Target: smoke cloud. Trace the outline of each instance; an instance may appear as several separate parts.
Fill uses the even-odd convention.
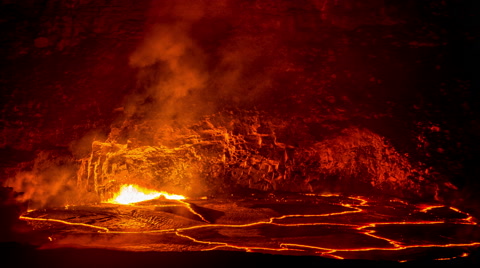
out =
[[[161,126],[182,125],[197,120],[201,117],[215,112],[222,108],[256,106],[272,87],[272,78],[282,56],[278,51],[280,34],[276,30],[282,25],[271,23],[260,27],[261,34],[254,32],[249,28],[252,24],[251,20],[260,20],[256,16],[242,13],[242,9],[252,9],[256,2],[245,2],[233,0],[205,1],[183,0],[179,1],[152,1],[148,22],[148,29],[143,41],[130,57],[130,65],[138,70],[138,88],[125,105],[125,117],[129,128],[146,120],[157,121]],[[249,20],[248,24],[243,21]]]
[[[150,36],[146,38],[144,44],[131,56],[131,65],[140,69],[139,77],[139,81],[145,88],[145,92],[139,96],[136,96],[137,102],[126,111],[132,115],[139,112],[144,115],[171,119],[179,117],[181,113],[188,113],[188,106],[197,105],[196,101],[201,102],[200,92],[205,88],[208,75],[203,71],[202,60],[203,57],[202,52],[195,44],[185,33],[186,26],[182,25],[167,26],[165,25],[155,25]],[[142,112],[142,108],[149,109]]]
[[[49,207],[60,206],[82,202],[87,202],[88,198],[83,191],[83,189],[77,189],[76,184],[75,173],[77,168],[73,163],[72,159],[64,158],[46,151],[42,151],[37,156],[31,169],[18,172],[15,176],[8,179],[5,183],[6,186],[11,187],[17,192],[21,193],[17,199],[21,202],[29,201],[29,208]]]

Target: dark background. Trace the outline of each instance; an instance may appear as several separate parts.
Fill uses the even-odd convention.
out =
[[[24,0],[26,1],[0,1],[0,107],[2,112],[0,122],[0,182],[4,182],[18,170],[34,160],[39,151],[52,150],[61,155],[88,154],[88,150],[72,152],[72,144],[106,138],[112,124],[124,116],[124,107],[131,97],[143,94],[144,84],[138,82],[139,68],[130,64],[130,57],[137,49],[155,24],[175,25],[186,21],[191,26],[186,33],[206,57],[203,68],[212,73],[207,82],[209,86],[197,95],[207,96],[201,101],[214,103],[214,111],[233,108],[258,109],[273,114],[309,114],[313,108],[345,124],[364,127],[385,137],[401,154],[407,154],[411,162],[452,183],[458,190],[459,203],[471,212],[478,211],[479,169],[476,155],[479,150],[480,127],[479,116],[479,2],[473,0],[417,1],[409,0],[335,1],[227,1],[227,8],[206,2],[203,16],[177,10],[183,8],[161,0],[152,5],[147,1],[87,1]],[[246,82],[231,90],[216,82],[223,75],[222,68],[236,68],[221,61],[223,52],[232,48],[238,52],[242,70],[239,80]],[[2,228],[8,236],[21,210],[11,189],[1,188]],[[241,54],[259,51],[247,60]],[[268,86],[258,86],[264,80],[271,82]],[[200,109],[197,116],[205,115],[208,111]]]

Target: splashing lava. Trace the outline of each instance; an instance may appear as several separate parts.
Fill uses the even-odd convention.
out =
[[[131,204],[154,199],[158,198],[162,196],[167,199],[174,200],[182,200],[187,198],[181,195],[170,194],[163,191],[159,192],[154,190],[147,189],[136,185],[123,185],[118,193],[114,195],[114,197],[105,202],[107,203],[120,204]]]

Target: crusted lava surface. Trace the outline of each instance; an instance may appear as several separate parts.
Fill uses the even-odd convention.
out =
[[[129,205],[102,204],[33,210],[20,217],[32,227],[33,232],[49,238],[40,245],[41,250],[65,248],[90,248],[147,252],[190,252],[220,250],[303,256],[308,255],[339,259],[360,259],[393,261],[397,262],[423,259],[430,260],[450,260],[467,257],[480,246],[480,231],[477,220],[470,215],[455,208],[438,204],[408,203],[399,199],[377,200],[358,196],[280,194],[264,197],[203,199],[180,201],[152,200]]]

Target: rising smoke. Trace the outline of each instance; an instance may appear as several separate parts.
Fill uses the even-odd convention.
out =
[[[237,167],[243,160],[259,158],[258,180],[263,183],[268,172],[271,186],[281,179],[286,181],[290,178],[285,170],[278,169],[279,163],[291,165],[292,170],[303,164],[290,159],[302,159],[301,152],[312,152],[308,162],[316,163],[318,156],[336,147],[338,142],[328,142],[341,131],[348,118],[344,110],[331,108],[337,104],[334,95],[324,102],[321,71],[334,78],[333,71],[316,64],[309,73],[303,65],[310,57],[297,44],[310,44],[312,33],[302,34],[297,24],[301,22],[288,1],[192,0],[152,1],[146,20],[146,34],[130,58],[129,65],[138,71],[138,82],[134,93],[128,96],[123,109],[123,117],[113,124],[108,139],[77,144],[88,144],[89,156],[82,147],[73,152],[81,151],[82,176],[75,177],[78,166],[39,155],[32,170],[19,173],[7,183],[18,191],[25,192],[24,198],[43,206],[71,202],[65,199],[81,194],[76,179],[81,179],[86,191],[91,185],[97,194],[111,181],[118,181],[120,176],[131,179],[159,181],[163,184],[173,185],[179,189],[190,183],[190,190],[201,188],[199,169],[204,166],[212,167],[213,158],[223,169],[230,158],[231,164],[221,172],[210,172],[218,177],[227,175],[251,187],[253,165]],[[381,152],[386,145],[380,141],[370,149],[370,143],[381,139],[367,131],[360,131],[358,135],[347,136],[347,145],[335,151],[337,157],[322,168],[329,169],[321,174],[335,173],[336,178],[343,173],[363,169],[376,175],[379,164],[387,162]],[[262,122],[252,131],[247,131],[253,126],[237,118],[216,126],[208,121],[196,131],[185,129],[199,122],[200,118],[225,110],[254,110],[275,105],[283,99],[285,110],[295,105],[310,108],[300,118],[283,120],[276,128],[269,128]],[[402,169],[386,165],[385,170],[400,170],[402,180],[383,172],[377,177],[392,184],[400,184],[408,180]],[[301,5],[311,5],[310,9],[324,12],[327,7],[338,1],[299,1]],[[209,148],[182,145],[198,145],[204,141],[217,144],[220,149],[212,153]],[[224,153],[233,147],[242,158],[237,159]],[[355,164],[364,151],[369,165]],[[287,78],[299,74],[306,80],[299,83]],[[325,121],[342,122],[331,131]],[[311,12],[312,21],[320,21],[319,13]],[[306,82],[316,80],[306,94]],[[316,172],[321,169],[306,166],[303,170]],[[324,181],[318,180],[318,188],[322,188]],[[334,19],[330,19],[333,25],[340,23]],[[315,45],[322,45],[316,38]],[[248,138],[256,140],[249,144]],[[363,139],[367,145],[360,146]],[[342,155],[355,156],[348,159]],[[299,181],[307,177],[303,174]],[[371,158],[372,153],[379,157]]]
[[[59,156],[57,152],[42,151],[37,154],[36,159],[31,167],[22,171],[18,172],[15,176],[8,179],[5,184],[18,192],[22,193],[17,199],[21,202],[28,202],[28,207],[33,208],[63,206],[68,204],[94,201],[94,199],[90,199],[83,190],[76,187],[75,173],[77,168],[72,158],[67,156]]]
[[[258,20],[258,17],[244,15],[241,9],[251,8],[254,3],[233,0],[213,1],[202,1],[183,0],[166,2],[154,1],[149,14],[149,29],[143,41],[130,58],[131,66],[138,69],[138,89],[125,105],[125,114],[128,120],[153,120],[167,125],[172,124],[185,125],[225,107],[252,106],[258,105],[260,101],[272,87],[272,77],[274,73],[274,67],[282,57],[278,52],[279,36],[270,25],[265,26],[269,32],[264,32],[260,35],[247,28],[252,26],[252,21],[243,24],[243,20]]]

